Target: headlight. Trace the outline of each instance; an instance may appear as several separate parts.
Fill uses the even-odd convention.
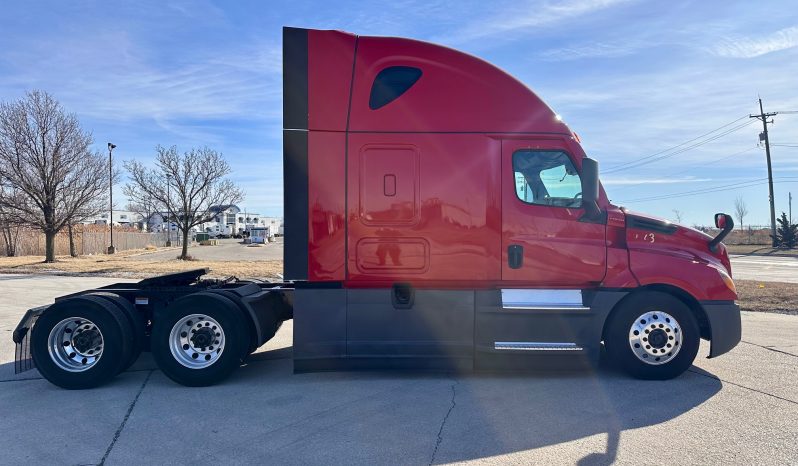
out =
[[[726,271],[719,268],[716,268],[723,281],[727,287],[729,289],[736,294],[736,286],[732,278]]]

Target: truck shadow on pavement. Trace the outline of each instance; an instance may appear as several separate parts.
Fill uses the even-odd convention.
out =
[[[603,365],[594,371],[509,374],[397,372],[344,372],[293,374],[290,347],[255,354],[227,382],[208,388],[188,388],[177,385],[158,372],[148,354],[141,358],[129,373],[119,375],[110,385],[95,390],[121,392],[141,385],[138,400],[109,458],[127,462],[156,445],[163,446],[152,460],[159,463],[253,463],[267,460],[273,464],[428,464],[494,458],[499,462],[576,462],[587,465],[614,463],[622,434],[647,427],[646,437],[666,438],[670,427],[660,426],[704,403],[721,390],[723,384],[716,377],[695,367],[671,381],[636,381]],[[32,396],[52,398],[39,409],[55,403],[73,403],[77,423],[83,408],[76,393],[46,386],[29,392],[31,382],[50,385],[45,381],[29,381],[39,373],[30,371],[25,382],[0,384],[0,389],[12,391],[17,400]],[[27,414],[25,422],[5,419],[18,427],[16,439],[35,439],[44,426],[30,420],[47,418],[46,413]],[[0,365],[0,374],[13,374],[13,363]],[[204,415],[196,417],[196,405],[200,404]],[[143,373],[150,373],[142,385]]]
[[[407,443],[409,448],[398,448],[393,459],[406,458],[408,463],[441,463],[482,459],[548,447],[573,442],[588,451],[577,460],[579,464],[612,464],[616,459],[622,431],[658,425],[674,419],[704,403],[721,390],[723,384],[717,377],[694,366],[679,378],[668,381],[646,381],[633,379],[603,363],[596,371],[542,372],[517,374],[483,373],[365,372],[299,374],[292,376],[300,386],[306,381],[313,390],[334,391],[356,397],[364,385],[388,385],[384,390],[362,398],[354,403],[334,407],[299,423],[297,429],[309,428],[323,418],[322,425],[330,425],[323,435],[302,440],[317,444],[318,451],[335,451],[338,445],[349,445],[351,452],[338,458],[367,462],[379,461],[388,457],[368,454],[370,445],[380,445],[383,452]],[[290,348],[283,350],[257,354],[239,374],[240,380],[261,379],[268,385],[270,379],[261,370],[282,372],[274,359],[284,357],[290,374]],[[426,443],[434,446],[426,462],[423,455],[416,458],[408,454]],[[235,458],[245,461],[266,457],[245,455]],[[311,463],[322,457],[309,457]],[[419,433],[436,434],[427,438]],[[667,429],[662,427],[662,435],[666,435]]]

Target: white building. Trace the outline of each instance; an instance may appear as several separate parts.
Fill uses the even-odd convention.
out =
[[[263,216],[258,213],[249,211],[241,208],[235,205],[227,205],[225,206],[216,206],[210,210],[217,212],[215,218],[211,221],[200,225],[201,231],[209,233],[212,236],[234,236],[245,235],[252,228],[269,228],[269,236],[281,235],[283,222],[281,218]]]
[[[166,219],[170,216],[165,212],[156,212],[151,215],[147,225],[148,230],[154,233],[166,232],[170,230],[173,232],[179,231],[177,223],[173,221],[167,224]]]
[[[146,229],[147,226],[142,215],[136,212],[124,210],[113,210],[113,225],[118,226],[128,226],[141,229]],[[86,219],[81,223],[86,224],[94,224],[107,225],[110,216],[108,210],[95,216]]]
[[[242,209],[235,205],[227,205],[223,206],[214,206],[210,211],[216,214],[212,220],[192,228],[192,233],[206,232],[212,237],[223,237],[244,236],[251,228],[269,228],[269,236],[283,235],[283,219],[278,217],[264,217],[259,214]],[[173,220],[169,226],[165,220],[168,216],[164,213],[156,213],[151,216],[148,227],[151,232],[179,231],[177,225]]]

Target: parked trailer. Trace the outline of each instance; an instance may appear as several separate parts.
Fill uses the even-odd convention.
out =
[[[590,366],[596,364],[602,345],[609,360],[637,378],[666,379],[680,375],[694,362],[701,338],[711,341],[709,357],[720,356],[740,342],[741,324],[728,254],[722,240],[734,226],[730,215],[716,214],[717,237],[612,205],[598,179],[598,163],[586,156],[575,134],[529,89],[499,69],[479,59],[448,48],[409,39],[359,36],[342,32],[287,28],[283,32],[284,99],[285,283],[202,280],[203,270],[152,278],[133,284],[117,284],[57,298],[54,304],[29,310],[14,332],[18,371],[37,366],[46,379],[67,389],[98,386],[129,366],[142,350],[150,350],[164,374],[184,385],[209,385],[223,380],[253,351],[273,336],[283,321],[294,319],[294,371],[399,367],[477,370],[520,370],[539,367]]]

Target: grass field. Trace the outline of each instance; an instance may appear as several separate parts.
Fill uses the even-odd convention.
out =
[[[154,259],[148,260],[139,257],[134,261],[129,258],[135,255],[146,257],[147,250],[129,250],[110,255],[91,255],[74,258],[60,255],[55,263],[43,263],[44,257],[38,256],[6,257],[0,258],[0,273],[46,273],[76,275],[98,275],[125,278],[145,278],[155,275],[201,268],[210,268],[212,277],[222,277],[235,276],[241,278],[279,279],[283,269],[282,260],[268,261],[212,261],[204,260],[190,261]],[[179,253],[179,249],[174,249],[175,258]]]
[[[199,268],[207,268],[211,270],[209,276],[220,277],[256,278],[280,280],[284,264],[280,260],[268,261],[181,261],[176,259],[166,260],[146,260],[147,250],[133,250],[121,252],[111,256],[107,255],[84,256],[73,258],[68,256],[58,257],[56,263],[46,264],[41,256],[7,257],[0,258],[0,273],[49,273],[63,275],[98,275],[125,278],[145,278],[150,276]],[[746,311],[769,312],[798,315],[798,284],[736,280],[741,308]],[[128,257],[138,255],[137,260],[132,260]],[[175,248],[175,257],[180,252]]]
[[[768,282],[762,282],[743,280],[735,280],[737,288],[741,309],[745,311],[770,312],[793,315],[798,315],[798,284],[792,283]]]
[[[726,245],[729,254],[749,254],[769,256],[798,256],[798,248],[792,249],[773,248],[765,245],[744,245],[740,244],[736,245],[730,245]]]

